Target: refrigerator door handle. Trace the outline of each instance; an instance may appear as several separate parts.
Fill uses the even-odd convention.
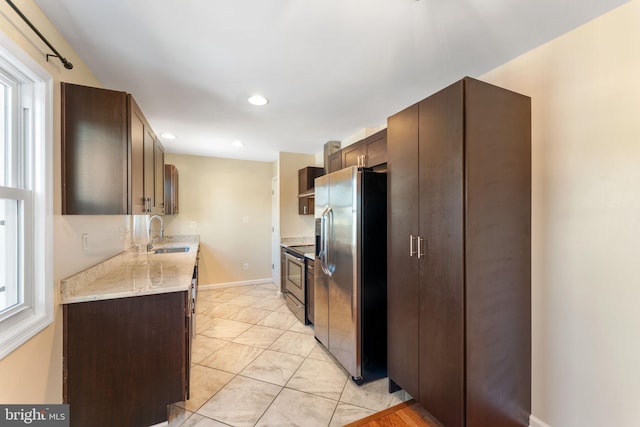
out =
[[[331,249],[329,245],[330,237],[333,237],[333,209],[329,207],[326,214],[327,219],[326,222],[326,227],[325,240],[326,238],[325,247],[325,262],[327,271],[326,273],[330,278],[335,270],[335,266],[332,262],[332,254]]]
[[[327,260],[327,245],[328,241],[327,230],[327,214],[330,208],[326,208],[322,213],[320,218],[321,222],[320,231],[320,248],[318,254],[322,271],[327,275],[329,275],[328,271]]]

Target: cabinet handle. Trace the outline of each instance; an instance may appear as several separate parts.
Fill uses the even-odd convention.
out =
[[[419,260],[420,259],[424,257],[423,245],[424,239],[418,236],[417,240],[418,240],[417,256]]]
[[[410,252],[409,256],[412,257],[416,254],[416,252],[414,248],[414,241],[416,238],[416,236],[410,235]]]

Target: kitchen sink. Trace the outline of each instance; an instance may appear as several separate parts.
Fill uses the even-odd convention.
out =
[[[156,254],[172,253],[183,252],[188,252],[190,248],[188,247],[169,247],[165,248],[161,248],[155,249],[152,251]]]

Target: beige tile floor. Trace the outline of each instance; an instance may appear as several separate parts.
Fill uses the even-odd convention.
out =
[[[197,307],[196,334],[193,344],[190,400],[170,407],[169,426],[201,427],[216,426],[304,426],[341,426],[404,401],[409,397],[402,391],[391,394],[387,392],[388,382],[386,378],[360,386],[354,385],[348,374],[314,337],[312,327],[303,325],[289,311],[273,283],[244,286],[199,291]]]

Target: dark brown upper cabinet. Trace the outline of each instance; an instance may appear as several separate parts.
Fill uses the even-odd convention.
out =
[[[132,95],[128,95],[128,105],[129,109],[128,122],[128,136],[131,149],[131,163],[130,167],[131,179],[131,191],[132,214],[164,214],[164,149]]]
[[[164,192],[165,214],[170,215],[174,215],[179,213],[179,204],[178,181],[179,175],[178,170],[174,164],[165,164]]]
[[[338,150],[328,156],[328,169],[327,173],[331,173],[339,170],[342,169],[342,154],[341,150]]]
[[[384,129],[357,142],[342,149],[342,161],[341,167],[344,168],[352,166],[360,167],[373,168],[387,163],[387,129]]]
[[[383,129],[374,134],[329,155],[328,158],[328,174],[349,166],[372,168],[376,170],[384,170],[383,166],[387,164],[387,129]]]
[[[105,215],[128,214],[130,210],[128,195],[128,164],[129,150],[127,138],[127,94],[122,92],[62,83],[61,93],[62,107],[61,117],[62,155],[62,214],[101,214]]]
[[[98,215],[139,214],[162,214],[164,209],[164,150],[132,96],[124,92],[65,83],[61,84],[62,111],[62,214]]]
[[[471,78],[466,78],[388,118],[388,285],[387,300],[388,322],[388,374],[391,386],[401,386],[441,423],[449,427],[504,427],[527,426],[531,405],[531,101],[528,97]]]
[[[299,215],[314,215],[314,204],[315,200],[314,195],[314,179],[324,174],[324,168],[316,167],[306,167],[299,170],[298,174],[299,204]]]

